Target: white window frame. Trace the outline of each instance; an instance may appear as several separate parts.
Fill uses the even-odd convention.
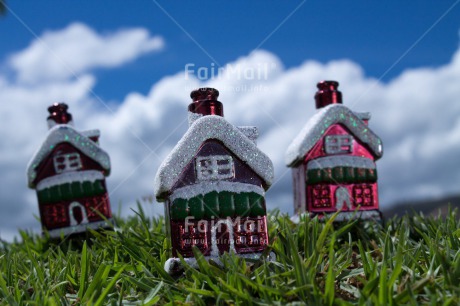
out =
[[[328,154],[335,154],[352,153],[353,149],[353,137],[350,135],[329,135],[325,137],[325,141],[324,145],[325,151]]]
[[[201,156],[196,158],[196,167],[197,179],[201,181],[206,180],[220,180],[233,178],[235,174],[233,158],[229,155],[213,155],[209,156]]]
[[[56,173],[61,173],[69,171],[73,171],[78,170],[82,168],[82,164],[80,154],[78,153],[66,153],[68,154],[63,154],[55,156],[54,155],[53,162]],[[58,159],[63,159],[62,161],[58,161]],[[62,168],[59,166],[64,166],[64,168],[60,169]]]

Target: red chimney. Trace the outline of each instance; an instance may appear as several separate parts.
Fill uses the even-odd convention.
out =
[[[48,106],[48,110],[50,114],[47,119],[49,128],[50,128],[57,124],[72,124],[72,116],[71,114],[67,112],[68,106],[67,104],[63,103],[55,103],[49,107]]]
[[[213,88],[200,88],[191,92],[190,97],[192,98],[193,102],[188,106],[188,110],[193,113],[204,115],[204,116],[209,115],[214,115],[223,116],[223,104],[217,100],[219,95],[219,91]]]
[[[316,107],[318,109],[324,107],[330,104],[342,104],[342,96],[341,92],[337,90],[339,83],[336,81],[322,81],[317,84],[318,91],[315,93]]]

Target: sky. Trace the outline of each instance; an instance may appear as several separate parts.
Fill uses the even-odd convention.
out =
[[[205,85],[219,89],[226,119],[233,124],[258,126],[260,134],[258,145],[273,161],[275,168],[275,182],[267,194],[267,208],[293,214],[291,174],[284,164],[285,149],[315,112],[314,97],[317,82],[326,79],[337,80],[346,106],[355,111],[372,111],[370,128],[384,140],[384,156],[378,163],[380,202],[383,209],[402,201],[433,198],[460,193],[460,47],[460,1],[417,1],[416,6],[412,2],[359,0],[351,2],[325,1],[129,1],[107,1],[7,0],[6,14],[0,18],[0,205],[0,239],[10,240],[22,229],[40,232],[36,192],[27,188],[25,171],[30,159],[47,136],[47,107],[55,102],[66,101],[78,130],[101,129],[100,144],[111,156],[112,172],[107,181],[113,211],[125,216],[131,213],[138,201],[147,213],[153,215],[162,213],[163,205],[152,201],[153,183],[157,168],[188,128],[187,107],[191,90]]]

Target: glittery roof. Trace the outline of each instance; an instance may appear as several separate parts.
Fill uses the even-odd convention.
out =
[[[110,171],[110,160],[108,154],[100,148],[97,144],[82,133],[79,132],[69,125],[59,124],[50,129],[46,140],[35,154],[29,163],[27,170],[28,183],[31,188],[35,187],[34,185],[34,181],[37,175],[36,169],[41,162],[48,156],[59,143],[69,143],[79,150],[84,154],[99,164],[102,168],[106,170],[108,175]],[[95,131],[91,131],[90,135],[95,134]]]
[[[321,138],[329,127],[338,123],[343,125],[349,129],[351,133],[355,136],[368,147],[376,158],[380,158],[383,154],[382,141],[359,117],[345,106],[340,104],[331,104],[319,110],[307,123],[288,148],[285,155],[285,162],[287,166],[293,166],[303,158]]]
[[[96,129],[92,129],[94,130],[81,131],[80,133],[85,136],[89,138],[92,137],[100,137],[100,131]]]
[[[274,178],[274,173],[272,161],[261,151],[256,147],[255,143],[243,134],[239,129],[228,122],[223,117],[212,115],[208,115],[195,120],[188,130],[172,151],[163,162],[156,175],[155,180],[154,191],[156,196],[159,200],[163,199],[164,194],[170,192],[185,167],[195,156],[203,142],[210,139],[215,139],[220,141],[231,151],[251,168],[257,174],[262,178],[268,188],[272,183]]]

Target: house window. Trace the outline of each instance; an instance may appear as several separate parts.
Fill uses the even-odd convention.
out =
[[[56,173],[60,173],[68,171],[74,171],[79,169],[83,167],[81,162],[80,155],[77,153],[70,153],[68,154],[64,154],[55,156],[54,159],[54,166]]]
[[[329,185],[315,185],[312,189],[312,201],[313,207],[318,208],[327,208],[332,207],[332,205],[330,189]]]
[[[66,207],[62,204],[55,204],[51,205],[47,205],[43,207],[42,217],[45,225],[48,228],[54,228],[64,226],[66,226],[68,221],[66,211],[65,213]]]
[[[207,237],[206,233],[207,229],[197,224],[186,227],[182,225],[179,226],[180,238],[180,248],[184,251],[191,251],[193,246],[198,247],[201,251],[205,251],[207,248]]]
[[[226,179],[234,177],[234,165],[232,157],[228,155],[212,155],[214,156],[196,157],[196,166],[197,176],[198,180],[219,180]]]
[[[366,207],[375,205],[374,204],[374,199],[373,194],[372,185],[366,184],[360,184],[362,185],[357,185],[353,187],[353,191],[354,205],[357,206],[361,206]]]
[[[331,135],[325,137],[325,152],[328,154],[336,154],[351,153],[353,149],[353,140],[352,136],[348,135]]]

